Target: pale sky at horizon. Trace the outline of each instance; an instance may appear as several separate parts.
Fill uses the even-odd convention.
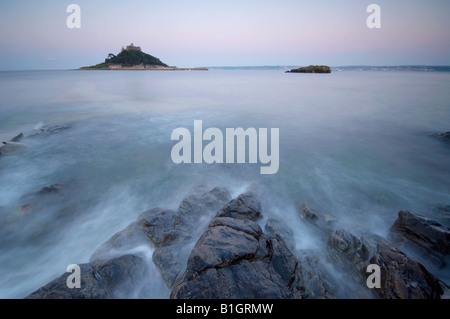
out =
[[[318,0],[225,0],[168,0],[164,1],[82,0],[63,1],[47,0],[1,0],[0,5],[0,70],[51,69],[69,69],[103,62],[108,53],[119,53],[122,46],[131,43],[141,46],[143,51],[159,58],[165,63],[181,67],[267,65],[298,65],[321,64],[332,65],[450,65],[450,0],[423,1],[415,0]],[[68,29],[66,25],[66,8],[71,2],[81,6],[81,29]],[[369,29],[366,25],[367,14],[366,9],[371,2],[381,6],[381,29]]]

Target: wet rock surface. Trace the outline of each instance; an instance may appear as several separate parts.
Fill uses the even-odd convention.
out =
[[[388,299],[440,299],[444,292],[442,285],[438,279],[434,276],[422,265],[416,261],[408,257],[400,251],[390,244],[383,240],[378,245],[376,254],[371,259],[369,263],[379,265],[381,269],[381,288],[372,290],[379,298]]]
[[[298,262],[279,235],[275,234],[266,235],[254,221],[229,217],[219,217],[212,221],[209,229],[204,233],[195,246],[188,260],[186,271],[172,291],[171,298],[186,298],[190,299],[215,298],[242,298],[246,299],[263,298],[302,298],[306,295],[301,275],[298,268]]]
[[[48,284],[27,296],[26,299],[102,299],[123,298],[134,294],[138,288],[146,281],[145,264],[141,258],[134,255],[128,254],[111,260],[79,265],[81,272],[80,288],[68,288],[67,281],[72,273],[65,273]]]
[[[432,220],[411,212],[401,211],[391,230],[392,238],[386,239],[372,233],[361,233],[355,234],[344,229],[335,229],[337,219],[307,207],[301,209],[300,219],[320,232],[318,245],[323,245],[327,255],[310,250],[296,250],[296,241],[292,227],[281,220],[268,218],[263,229],[259,223],[262,217],[262,206],[254,192],[245,192],[233,200],[226,189],[202,185],[194,188],[182,201],[177,210],[154,208],[143,212],[128,227],[118,232],[94,251],[88,264],[80,264],[84,286],[80,289],[67,289],[66,281],[69,274],[64,274],[31,294],[28,298],[121,298],[146,297],[152,288],[152,279],[148,274],[148,262],[156,264],[162,279],[171,291],[170,298],[202,299],[207,298],[282,299],[324,299],[346,297],[399,299],[436,299],[449,297],[448,287],[415,256],[409,256],[402,248],[406,242],[421,248],[428,257],[442,258],[448,254],[448,228]],[[369,289],[366,284],[368,276],[367,267],[371,264],[379,265],[381,273],[381,288]],[[66,188],[60,183],[44,187],[32,196],[47,196],[64,193]],[[133,252],[142,247],[153,254],[150,261]],[[348,295],[342,293],[342,280],[355,289]]]
[[[293,231],[287,224],[280,220],[272,218],[269,218],[266,223],[265,228],[265,232],[269,234],[271,233],[275,234],[279,234],[280,236],[285,242],[288,247],[291,251],[294,251],[296,247],[294,236],[294,232]]]
[[[335,226],[336,218],[331,215],[319,212],[305,205],[301,205],[300,212],[300,216],[302,220],[314,226],[318,230],[322,232],[322,233],[326,235],[330,234]]]
[[[407,211],[400,211],[398,214],[398,218],[393,225],[391,229],[392,234],[397,240],[401,241],[402,237],[428,250],[431,250],[444,255],[450,254],[450,229],[437,222],[413,212]]]

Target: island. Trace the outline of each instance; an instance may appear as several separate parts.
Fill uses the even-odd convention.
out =
[[[317,65],[310,65],[307,67],[302,67],[295,69],[289,70],[291,71],[287,71],[284,73],[331,73],[331,70],[329,66]]]
[[[179,68],[175,66],[170,66],[164,63],[158,58],[146,53],[142,52],[141,48],[132,44],[122,48],[120,53],[116,55],[110,52],[104,62],[92,66],[82,67],[78,70],[184,70],[207,71],[207,68]]]

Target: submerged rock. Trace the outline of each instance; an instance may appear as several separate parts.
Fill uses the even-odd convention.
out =
[[[11,140],[7,142],[3,141],[0,145],[0,155],[13,153],[27,148],[28,147],[26,144],[20,143],[19,142],[23,137],[23,133],[19,133],[18,135],[14,136]]]
[[[326,214],[313,210],[313,209],[303,205],[300,212],[300,216],[302,220],[311,224],[319,230],[328,236],[332,231],[335,226],[336,222],[336,218],[328,214]]]
[[[27,137],[30,137],[45,136],[57,133],[59,133],[70,128],[71,126],[67,124],[56,124],[58,125],[53,125],[41,127],[41,128],[36,130]]]
[[[29,295],[25,299],[105,299],[133,297],[146,281],[145,263],[140,257],[133,255],[126,255],[106,261],[102,261],[79,265],[81,270],[81,288],[68,288],[67,284],[67,280],[71,273],[66,273],[57,278]]]
[[[8,154],[13,153],[18,151],[23,150],[27,148],[27,145],[22,143],[14,142],[2,142],[2,144],[0,148],[0,153],[3,154]]]
[[[446,132],[440,133],[436,133],[432,134],[432,136],[437,138],[445,142],[450,142],[450,131]]]
[[[32,192],[21,197],[21,202],[23,203],[20,207],[16,212],[17,215],[22,216],[26,215],[34,211],[47,209],[51,206],[62,203],[66,200],[65,195],[66,184],[62,182],[43,187],[38,191]]]

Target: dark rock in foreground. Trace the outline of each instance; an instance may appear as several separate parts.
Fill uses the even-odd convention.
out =
[[[67,279],[71,273],[65,273],[48,284],[29,295],[26,299],[99,299],[126,298],[134,295],[137,289],[145,280],[145,263],[141,258],[133,255],[126,255],[107,261],[103,261],[79,265],[81,270],[81,288],[68,288],[67,283]]]
[[[132,223],[125,229],[115,234],[92,254],[90,261],[101,260],[106,260],[117,256],[140,245],[144,245],[150,248],[155,247],[152,260],[160,270],[163,278],[169,289],[182,274],[186,267],[186,261],[192,248],[192,239],[202,226],[200,220],[210,221],[219,208],[223,207],[231,198],[228,192],[225,188],[216,187],[210,190],[204,184],[193,188],[188,196],[183,199],[177,212],[168,209],[154,208],[140,214],[136,221]]]
[[[47,136],[52,134],[59,133],[70,128],[71,126],[67,124],[55,124],[57,125],[45,126],[43,127],[37,130],[36,130],[27,137]]]
[[[289,70],[291,71],[286,71],[286,73],[331,73],[331,70],[329,66],[309,65],[311,66],[306,67],[302,67],[295,69]]]
[[[216,299],[234,299],[241,298],[246,299],[265,298],[303,298],[308,294],[305,290],[298,266],[298,262],[295,257],[278,234],[266,235],[254,220],[261,215],[261,208],[259,203],[252,194],[247,193],[230,202],[219,212],[206,231],[197,242],[188,259],[186,271],[172,291],[171,298],[201,299],[209,298]]]
[[[193,250],[188,260],[187,269],[180,281],[172,291],[171,298],[202,299],[207,298],[232,299],[241,298],[245,299],[266,298],[302,298],[304,294],[301,277],[297,267],[298,263],[279,235],[265,235],[257,224],[250,220],[223,217],[213,220],[210,227],[199,240]]]
[[[294,234],[290,226],[280,220],[268,218],[264,232],[256,221],[262,217],[262,208],[254,193],[247,192],[232,200],[226,189],[217,187],[212,189],[203,186],[194,188],[182,201],[177,211],[155,207],[140,214],[136,221],[114,235],[93,253],[88,264],[81,264],[81,289],[69,289],[66,283],[69,273],[62,275],[26,298],[146,298],[162,282],[159,276],[149,276],[148,255],[140,255],[140,251],[153,252],[152,260],[159,270],[164,281],[171,290],[170,298],[202,299],[206,298],[229,299],[274,299],[333,298],[337,296],[367,298],[410,299],[421,298],[436,299],[450,297],[448,287],[427,269],[420,259],[415,260],[379,236],[372,234],[355,235],[345,230],[333,230],[336,219],[305,207],[301,211],[301,218],[319,230],[321,235],[317,237],[327,243],[328,256],[322,256],[313,251],[295,250]],[[436,222],[412,212],[401,211],[391,230],[392,236],[399,239],[396,243],[411,243],[423,249],[425,258],[449,256],[449,229]],[[366,282],[368,277],[367,268],[369,264],[379,265],[381,272],[381,288],[368,289]],[[65,193],[64,184],[54,184],[32,194],[34,196],[53,196]],[[337,277],[329,275],[338,272]]]
[[[280,220],[269,218],[266,223],[265,228],[265,232],[269,234],[271,233],[275,234],[279,234],[280,236],[285,242],[288,247],[291,251],[294,251],[295,249],[296,244],[295,243],[294,234],[292,230],[287,224]]]
[[[344,270],[361,284],[361,287],[365,286],[368,275],[366,271],[368,264],[375,264],[380,267],[381,275],[381,288],[376,288],[370,290],[379,298],[388,299],[440,299],[444,293],[445,284],[441,282],[422,265],[413,259],[408,257],[402,252],[383,239],[375,235],[370,235],[364,236],[360,239],[348,232],[343,230],[337,230],[329,237],[328,244],[328,248],[331,258],[339,268]]]
[[[311,299],[334,299],[337,291],[336,284],[329,275],[323,268],[323,260],[321,260],[311,252],[305,251],[300,251],[296,253],[299,264],[299,268],[301,272],[305,289],[308,294],[307,297]]]
[[[440,299],[444,292],[439,281],[436,277],[429,273],[425,267],[416,261],[408,257],[396,248],[385,241],[382,241],[378,244],[376,256],[372,257],[369,263],[379,265],[381,270],[381,289],[373,289],[374,293],[380,298],[387,299]]]
[[[218,212],[217,217],[230,217],[240,219],[249,219],[255,221],[261,217],[261,206],[259,202],[252,193],[248,192],[243,194],[242,194],[236,199],[231,200],[230,202],[226,204],[224,208]]]
[[[431,250],[443,254],[450,254],[450,229],[432,220],[418,214],[408,211],[400,211],[398,214],[398,218],[392,226],[391,231],[396,238],[400,235],[407,239],[428,250]]]

